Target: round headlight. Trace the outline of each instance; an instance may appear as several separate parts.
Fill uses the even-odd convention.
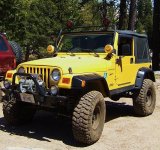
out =
[[[61,74],[59,70],[58,69],[54,69],[56,70],[53,70],[51,74],[51,78],[55,81],[59,81],[61,77]]]
[[[18,73],[25,73],[25,69],[22,67],[20,67],[17,72]]]

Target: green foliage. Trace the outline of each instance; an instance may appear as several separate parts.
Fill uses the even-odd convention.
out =
[[[150,0],[138,0],[137,8],[138,12],[137,29],[137,31],[141,33],[144,32],[148,34],[151,34],[152,30],[152,21],[153,23],[152,18],[153,17],[152,10],[152,1]]]
[[[29,45],[33,48],[31,49],[36,49],[40,47],[44,47],[47,46],[49,40],[50,42],[50,36],[52,33],[60,28],[60,25],[56,20],[57,8],[54,3],[50,0],[45,1],[41,0],[35,0],[35,1],[31,3],[27,11],[26,21],[25,28],[25,32],[24,45]]]
[[[108,8],[107,15],[107,16],[111,22],[111,24],[115,25],[116,24],[118,23],[118,11],[119,7],[118,0],[114,0],[110,1]]]
[[[68,1],[64,0],[46,0],[48,1],[40,0],[10,0],[9,4],[7,0],[1,0],[0,3],[0,31],[2,32],[6,32],[9,39],[15,40],[16,41],[20,43],[23,47],[25,49],[26,47],[31,50],[37,50],[37,51],[41,49],[41,47],[45,48],[50,43],[54,44],[53,43],[53,39],[51,39],[51,35],[54,35],[58,33],[61,28],[66,26],[67,19],[68,20],[73,20],[76,24],[80,24],[81,21],[79,5],[77,0],[72,0]]]
[[[72,20],[75,26],[86,25],[91,25],[89,26],[96,25],[101,26],[102,20],[102,13],[100,9],[102,5],[105,0],[61,0],[9,0],[11,1],[5,0],[0,0],[0,32],[6,32],[7,36],[10,40],[14,40],[20,43],[24,50],[29,49],[27,50],[44,51],[48,44],[52,44],[54,43],[52,35],[57,35],[60,29],[65,27],[67,20]],[[150,34],[152,29],[152,9],[151,0],[138,0],[138,6],[137,29],[138,32],[146,32]],[[107,4],[107,8],[105,14],[112,24],[118,24],[119,13],[119,6],[120,0],[106,0]],[[128,12],[126,9],[126,16],[125,18],[128,22]],[[127,0],[127,4],[128,4],[129,4],[129,0]],[[130,7],[127,5],[127,10]]]
[[[88,1],[90,2],[83,4],[83,6],[81,8],[81,14],[82,20],[84,25],[90,25],[88,26],[95,25],[100,25],[100,20],[99,13],[96,12],[100,11],[98,9],[98,2],[95,0],[91,1]]]

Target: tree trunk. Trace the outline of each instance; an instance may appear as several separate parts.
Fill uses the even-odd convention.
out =
[[[119,23],[119,28],[120,30],[128,28],[127,27],[127,9],[126,0],[121,0],[120,3],[120,10]]]
[[[130,6],[129,19],[128,29],[134,31],[135,27],[136,17],[136,9],[137,11],[136,4],[137,0],[131,0]]]
[[[160,0],[154,0],[154,9],[153,24],[153,70],[159,70],[160,68],[159,64],[160,64],[159,58],[160,56]]]
[[[26,48],[25,61],[28,61],[29,60],[30,48],[27,44]]]

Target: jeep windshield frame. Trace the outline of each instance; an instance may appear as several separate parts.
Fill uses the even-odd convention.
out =
[[[104,50],[105,45],[109,44],[112,45],[113,45],[114,41],[114,32],[77,32],[73,33],[73,32],[71,33],[66,33],[62,34],[62,35],[59,41],[58,46],[58,52],[62,52],[81,53],[105,53]]]

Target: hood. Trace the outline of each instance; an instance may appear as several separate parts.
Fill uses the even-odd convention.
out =
[[[22,64],[21,65],[21,66],[25,65],[38,66],[52,66],[56,68],[57,67],[61,69],[63,73],[63,74],[67,74],[69,68],[72,68],[72,73],[77,74],[84,73],[97,72],[101,72],[106,71],[108,64],[109,66],[110,61],[108,61],[103,58],[91,56],[87,56],[83,57],[79,56],[57,56],[57,57],[42,59],[26,62]]]

